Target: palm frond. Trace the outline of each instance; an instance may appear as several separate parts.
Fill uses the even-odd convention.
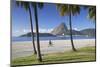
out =
[[[38,6],[41,10],[44,6],[44,4],[42,3],[38,3]]]
[[[61,17],[62,16],[67,15],[69,14],[69,10],[73,16],[76,15],[78,15],[80,12],[80,6],[76,5],[69,5],[63,4],[65,5],[59,4],[57,4],[57,8],[60,12]]]
[[[38,5],[38,8],[42,9],[44,5],[45,4],[41,3],[31,2],[31,5],[33,9],[35,5]]]
[[[20,6],[21,2],[17,1],[16,0],[16,5],[19,6]]]
[[[76,5],[72,6],[71,12],[73,16],[76,15],[80,14],[80,6]]]
[[[30,5],[30,3],[28,2],[23,2],[23,6],[25,10],[29,10],[28,9]]]
[[[31,2],[32,9],[33,8],[34,8],[36,4],[36,2]]]
[[[92,6],[90,7],[88,7],[88,17],[91,19],[95,20],[96,18],[96,7]]]
[[[20,7],[25,8],[23,9],[28,10],[29,4],[29,2],[20,1],[16,1],[17,6]]]
[[[63,16],[69,13],[68,6],[69,5],[65,5],[57,4],[57,8],[60,12],[60,15]]]
[[[60,4],[56,4],[57,6],[56,7],[58,11],[60,9],[62,5]]]

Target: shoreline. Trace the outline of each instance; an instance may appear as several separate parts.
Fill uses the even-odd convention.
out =
[[[33,41],[10,41],[13,43],[26,43],[31,42]],[[73,41],[80,40],[97,40],[93,38],[91,39],[73,39]],[[66,40],[67,41],[71,40],[69,39],[59,39],[60,42],[61,41]],[[42,41],[50,41],[48,40],[39,40]],[[53,41],[58,41],[58,40],[50,40]],[[35,40],[35,42],[36,42],[36,41]]]
[[[53,45],[51,46],[49,45],[49,41],[40,41],[40,46],[41,54],[46,54],[51,53],[62,52],[72,50],[71,41],[69,40],[52,40]],[[12,46],[11,44],[12,48],[12,59],[19,58],[17,57],[22,57],[29,56],[33,54],[33,46],[31,41],[25,41],[23,42],[12,42]],[[83,47],[92,46],[96,46],[95,43],[95,39],[79,39],[81,40],[77,39],[79,40],[72,40],[74,41],[74,45],[76,49]],[[36,40],[35,43],[36,48],[37,48],[36,44]]]

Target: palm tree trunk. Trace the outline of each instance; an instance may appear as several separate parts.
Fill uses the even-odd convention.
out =
[[[37,54],[34,41],[34,37],[33,28],[32,21],[32,17],[30,5],[29,3],[29,11],[30,19],[31,31],[32,41],[34,50],[34,54]]]
[[[40,45],[39,36],[39,32],[38,23],[38,19],[37,8],[37,4],[35,2],[34,9],[35,20],[36,28],[36,35],[37,39],[36,37],[37,41],[37,57],[40,62],[42,61],[42,59],[40,49]]]
[[[71,15],[71,9],[70,11],[71,7],[69,7],[69,19],[70,31],[70,35],[72,47],[73,52],[74,51],[76,51],[75,47],[74,46],[72,33],[72,26]]]

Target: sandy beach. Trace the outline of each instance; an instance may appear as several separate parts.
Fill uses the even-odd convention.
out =
[[[68,50],[72,50],[71,45],[71,44],[70,40],[52,40],[53,45],[51,46],[50,46],[48,41],[40,41],[41,53],[42,54],[52,53],[59,52],[63,52]],[[19,58],[17,57],[22,57],[29,56],[33,54],[33,49],[32,42],[30,41],[26,41],[22,42],[12,42],[12,46],[11,44],[12,48],[12,59]],[[74,40],[74,44],[77,49],[82,47],[91,46],[95,46],[95,39],[79,39],[81,40],[77,39],[79,40]]]

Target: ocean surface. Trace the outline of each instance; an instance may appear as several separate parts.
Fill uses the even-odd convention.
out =
[[[70,36],[59,36],[55,37],[39,37],[40,40],[69,40],[70,38]],[[33,39],[30,37],[12,37],[12,41],[14,42],[25,41],[31,41]],[[73,39],[95,39],[95,37],[91,37],[81,36],[73,36]],[[36,36],[34,39],[36,40]]]

